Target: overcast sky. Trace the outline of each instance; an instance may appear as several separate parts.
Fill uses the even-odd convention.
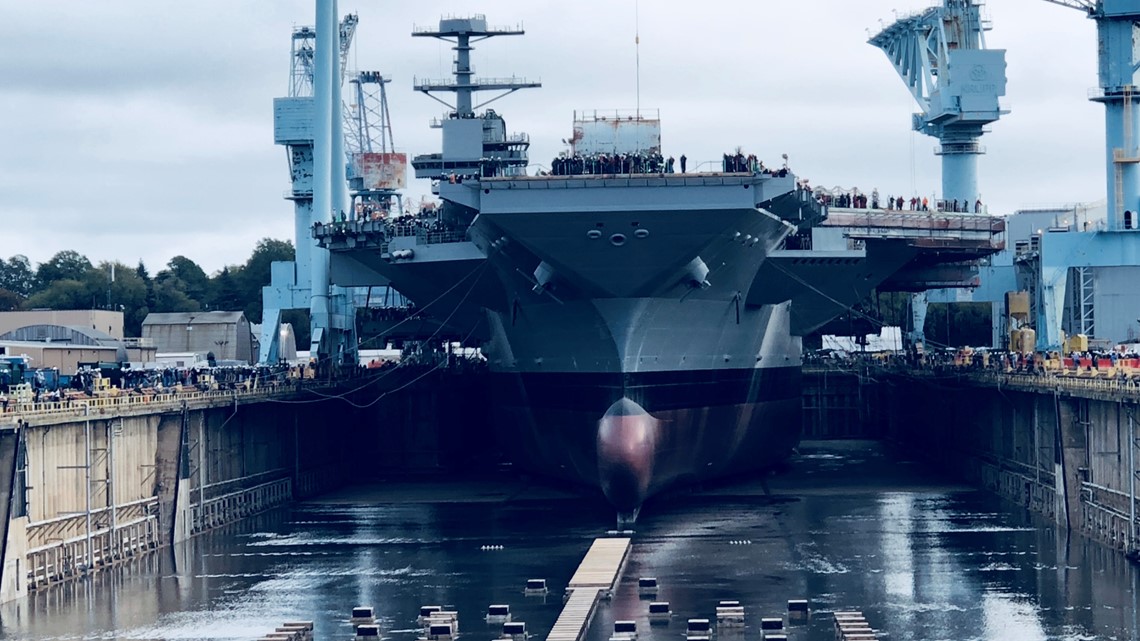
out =
[[[37,263],[66,248],[99,260],[145,261],[153,274],[175,255],[188,255],[211,272],[246,259],[259,237],[292,238],[292,205],[281,197],[289,186],[285,152],[272,142],[272,98],[287,94],[291,27],[314,22],[312,0],[98,0],[0,0],[7,44],[0,60],[0,218],[0,257],[22,252]],[[883,54],[865,40],[894,14],[930,6],[916,0],[641,0],[641,106],[660,109],[665,154],[689,156],[691,166],[739,145],[775,165],[786,152],[795,171],[818,185],[878,189],[884,194],[935,193],[941,184],[933,139],[910,132],[910,115],[917,107]],[[523,24],[528,34],[479,43],[473,57],[478,76],[521,75],[544,83],[494,103],[511,129],[532,135],[531,161],[548,165],[570,132],[573,109],[631,108],[635,103],[634,0],[484,0],[480,2],[341,0],[340,12],[357,11],[361,18],[350,65],[392,76],[389,99],[397,148],[411,155],[439,151],[439,133],[426,125],[443,107],[411,89],[414,76],[441,77],[450,72],[452,51],[435,40],[409,37],[413,25],[433,26],[443,14],[485,13],[492,24]],[[1103,111],[1085,97],[1096,83],[1095,24],[1075,11],[1037,0],[991,0],[989,47],[1008,49],[1008,114],[983,140],[979,188],[991,212],[1104,198]],[[428,184],[408,177],[414,199],[427,192]]]

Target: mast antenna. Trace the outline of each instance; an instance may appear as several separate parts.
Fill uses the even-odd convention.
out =
[[[636,79],[635,85],[636,95],[636,116],[640,121],[640,49],[639,26],[639,0],[635,0],[635,57]]]

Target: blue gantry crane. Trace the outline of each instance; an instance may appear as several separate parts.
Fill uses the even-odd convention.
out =
[[[871,39],[870,43],[884,51],[922,110],[913,116],[913,129],[939,139],[936,153],[942,157],[942,198],[947,204],[959,203],[958,209],[971,209],[978,198],[977,157],[985,153],[979,141],[988,126],[1005,114],[998,101],[1006,91],[1005,50],[986,49],[985,36],[991,25],[981,16],[981,3],[976,0],[944,0],[942,4],[899,19]]]
[[[1006,90],[1005,51],[986,48],[985,33],[992,27],[982,14],[982,3],[977,0],[944,0],[942,4],[898,19],[868,41],[885,53],[922,110],[913,116],[913,129],[939,139],[936,152],[942,159],[942,198],[937,207],[949,211],[976,212],[979,199],[978,180],[978,157],[986,152],[979,141],[989,125],[1008,112],[1002,109],[1000,101]],[[909,338],[914,343],[922,343],[928,298],[923,291],[912,298],[912,332]]]
[[[1107,214],[1105,229],[1082,233],[1046,233],[1041,236],[1039,249],[1027,259],[1037,261],[1036,318],[1038,349],[1058,349],[1064,344],[1063,322],[1067,297],[1077,299],[1079,308],[1079,325],[1069,329],[1095,336],[1095,269],[1140,265],[1140,237],[1134,234],[1138,227],[1136,214],[1140,209],[1140,153],[1137,148],[1137,91],[1135,80],[1140,63],[1135,35],[1140,22],[1140,0],[1045,0],[1052,3],[1079,10],[1097,24],[1099,87],[1090,92],[1091,99],[1104,105],[1106,130],[1105,143]],[[1140,304],[1133,304],[1132,316],[1140,316]],[[1076,291],[1069,293],[1070,280]],[[1098,336],[1110,340],[1118,337]]]
[[[1107,226],[1109,230],[1130,230],[1138,227],[1136,213],[1140,204],[1140,183],[1137,172],[1140,161],[1135,138],[1138,112],[1136,108],[1137,97],[1134,83],[1138,65],[1136,46],[1136,32],[1140,15],[1140,0],[1045,0],[1052,3],[1080,10],[1096,22],[1098,34],[1098,65],[1099,87],[1091,92],[1090,99],[1104,104],[1106,128],[1106,170],[1108,202]]]
[[[271,284],[263,289],[263,316],[260,361],[273,364],[279,360],[281,310],[310,309],[311,358],[356,362],[355,314],[349,290],[330,286],[328,251],[319,247],[312,236],[313,225],[326,223],[349,209],[341,92],[345,65],[358,22],[356,14],[348,14],[339,24],[336,20],[336,0],[316,0],[316,27],[299,27],[292,33],[291,70],[288,97],[274,99],[274,142],[287,148],[292,187],[286,198],[295,202],[295,261],[273,263]]]

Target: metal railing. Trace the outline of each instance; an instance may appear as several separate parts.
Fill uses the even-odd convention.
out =
[[[209,499],[190,507],[191,534],[195,534],[218,527],[278,506],[290,501],[293,495],[291,478],[283,478]]]
[[[593,110],[574,110],[573,117],[575,122],[584,121],[611,121],[615,120],[630,121],[659,120],[660,116],[659,109],[626,109],[604,110],[591,109]]]
[[[417,90],[429,90],[435,88],[447,89],[452,88],[486,86],[497,86],[528,85],[533,83],[524,77],[511,76],[509,77],[472,77],[469,84],[461,84],[453,78],[413,78],[413,87]]]
[[[494,137],[493,132],[489,130],[484,132],[483,142],[514,144],[529,144],[530,140],[528,134],[524,133],[513,133],[505,135],[501,140]]]
[[[34,548],[48,545],[55,541],[65,540],[78,536],[86,536],[86,513],[76,512],[38,521],[29,522],[26,529],[27,546]],[[121,520],[127,522],[156,515],[158,510],[158,499],[152,496],[125,503],[91,509],[92,523],[99,523],[102,527],[104,520],[108,526]]]
[[[385,232],[390,238],[402,237],[417,237],[421,230],[421,228],[416,225],[406,224],[395,224],[387,226]]]
[[[144,517],[119,524],[113,528],[106,528],[46,545],[30,549],[26,552],[27,566],[27,585],[30,590],[38,589],[59,581],[77,577],[93,569],[104,567],[154,549],[159,545],[158,520],[156,516],[149,515]],[[88,548],[92,552],[88,559]]]
[[[427,244],[436,244],[462,242],[466,242],[467,238],[466,231],[433,231],[421,228],[417,234],[417,242],[422,245]]]
[[[49,402],[27,403],[11,400],[6,410],[0,409],[0,417],[27,418],[38,416],[51,416],[95,414],[105,414],[108,410],[149,409],[164,409],[180,406],[182,402],[225,400],[245,400],[271,397],[297,391],[297,380],[284,383],[264,385],[247,389],[214,390],[210,391],[179,391],[147,393],[124,392],[116,396],[101,396]]]
[[[803,366],[802,371],[806,374],[823,373],[827,372],[860,375],[869,369],[877,372],[901,374],[916,377],[928,377],[958,374],[962,380],[1004,388],[1042,392],[1058,392],[1076,394],[1096,392],[1140,397],[1140,377],[1124,377],[1112,374],[1112,370],[1103,370],[1105,374],[1099,374],[1096,370],[1076,372],[1071,370],[1041,369],[1034,371],[1015,370],[973,369],[968,366],[947,365],[942,367],[912,367],[881,362],[873,363],[861,361],[835,361],[826,363],[814,362]]]
[[[972,231],[994,233],[999,233],[1005,231],[1005,223],[1004,219],[976,214],[961,214],[938,212],[892,212],[888,210],[851,210],[844,208],[838,209],[831,207],[825,225],[829,227],[851,227],[907,229],[927,231]]]
[[[1044,390],[1073,393],[1090,392],[1103,392],[1136,396],[1140,396],[1140,379],[1128,378],[1106,378],[1093,376],[1059,375],[1055,372],[1031,373],[972,372],[967,375],[973,381],[989,383],[1001,386],[1036,391]]]

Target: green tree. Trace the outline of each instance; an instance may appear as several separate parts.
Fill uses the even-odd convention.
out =
[[[40,285],[49,286],[56,281],[65,280],[82,281],[88,272],[93,268],[91,262],[84,256],[72,250],[65,250],[59,252],[46,262],[39,265],[36,275]]]
[[[25,301],[23,307],[27,309],[52,309],[56,310],[75,309],[90,309],[95,306],[95,302],[91,296],[87,285],[79,280],[64,279],[55,281],[45,288],[35,293]]]
[[[212,294],[210,298],[210,309],[217,311],[238,311],[244,309],[242,292],[238,280],[229,267],[224,267],[211,282]]]
[[[263,314],[262,287],[270,285],[271,275],[271,266],[272,262],[292,261],[296,258],[292,242],[265,238],[259,241],[247,261],[234,276],[237,279],[241,298],[244,302],[243,310],[251,323],[261,323]]]
[[[36,291],[38,285],[35,273],[28,258],[23,255],[14,255],[6,262],[0,259],[0,288],[7,290],[23,298],[30,296]]]
[[[196,301],[204,308],[209,301],[211,286],[210,279],[202,268],[189,258],[180,255],[172,258],[167,264],[166,269],[157,273],[155,278],[156,282],[162,282],[171,278],[176,279],[181,285],[183,293],[192,300]]]
[[[154,286],[155,305],[152,309],[156,312],[192,312],[201,311],[201,304],[186,294],[186,286],[181,280],[175,277],[171,277],[156,282]]]
[[[0,288],[0,312],[7,311],[13,311],[19,309],[24,299],[18,294],[7,289]]]
[[[95,303],[94,307],[124,312],[124,332],[129,336],[139,336],[141,332],[141,324],[150,310],[147,305],[147,285],[134,269],[117,262],[103,262],[88,272],[84,282],[92,299]],[[112,264],[114,279],[112,282]]]
[[[993,323],[991,306],[987,303],[931,303],[928,308],[924,334],[933,344],[953,347],[974,346],[989,346],[991,342]]]
[[[143,281],[146,287],[147,294],[146,301],[146,305],[150,310],[154,310],[156,306],[154,282],[141,258],[135,270],[137,276]]]

